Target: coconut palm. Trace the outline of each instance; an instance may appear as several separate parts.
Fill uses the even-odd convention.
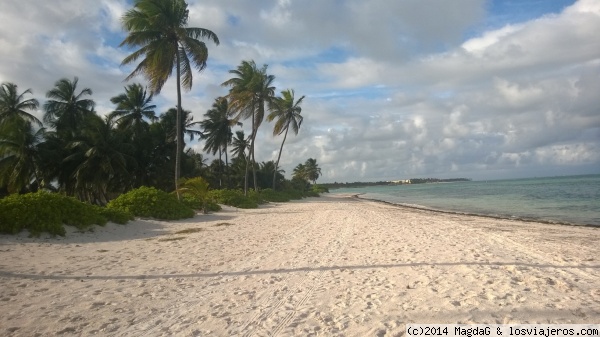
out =
[[[263,68],[258,68],[254,61],[242,61],[237,69],[228,71],[235,76],[221,84],[230,87],[229,96],[232,114],[235,114],[235,120],[251,118],[252,122],[252,128],[249,159],[253,162],[253,173],[255,185],[255,190],[259,190],[256,181],[256,161],[254,156],[255,142],[257,132],[265,116],[265,107],[274,97],[275,88],[271,85],[276,77],[267,74],[267,65],[263,65]]]
[[[135,166],[133,158],[126,153],[132,150],[125,141],[124,134],[113,128],[109,119],[104,120],[98,116],[94,116],[87,119],[82,133],[79,139],[70,143],[68,147],[75,152],[63,160],[67,162],[74,162],[77,166],[73,173],[76,192],[79,199],[98,204],[106,204],[108,200],[108,194],[110,183],[121,188],[130,184],[129,173]]]
[[[95,104],[93,100],[88,98],[83,98],[92,94],[92,89],[86,88],[77,93],[78,78],[76,76],[73,81],[63,78],[56,82],[54,88],[47,92],[46,97],[50,99],[44,105],[45,112],[44,121],[48,123],[55,128],[58,133],[63,134],[67,133],[73,135],[77,133],[86,117],[91,115],[95,115],[94,108]]]
[[[153,94],[148,95],[145,89],[139,84],[132,84],[125,87],[125,92],[110,99],[112,103],[117,105],[116,110],[110,114],[110,118],[115,120],[119,128],[125,129],[129,129],[133,132],[134,136],[139,135],[140,132],[147,131],[149,125],[147,120],[152,121],[157,120],[154,109],[157,107],[151,104]]]
[[[306,168],[304,164],[298,164],[293,170],[293,178],[298,179],[308,180],[307,176],[307,172]]]
[[[186,135],[190,137],[190,141],[193,141],[195,137],[202,137],[202,132],[198,130],[193,129],[193,127],[199,127],[201,122],[198,121],[194,122],[193,119],[194,119],[190,110],[182,110],[181,127],[179,128],[181,133],[180,137],[184,146],[185,146],[185,141],[184,136]],[[169,136],[172,136],[173,141],[177,142],[176,132],[177,132],[176,122],[177,116],[177,108],[172,108],[160,116],[162,122],[169,131]]]
[[[0,139],[0,186],[6,186],[9,193],[17,193],[25,189],[31,190],[36,188],[42,183],[40,175],[40,166],[39,145],[44,141],[45,128],[39,128],[35,129],[30,122],[21,120],[16,120],[11,126],[10,130],[5,130]]]
[[[219,97],[214,102],[211,109],[206,112],[204,121],[200,122],[200,125],[204,131],[202,137],[205,141],[204,151],[208,151],[215,155],[218,151],[219,155],[219,164],[221,161],[223,151],[225,154],[225,167],[228,167],[228,154],[227,147],[232,141],[233,134],[231,130],[232,125],[239,124],[234,120],[227,118],[230,114],[229,109],[229,105],[227,99],[223,97]],[[221,181],[219,178],[219,183],[221,187]]]
[[[246,138],[243,131],[236,131],[235,136],[232,141],[232,154],[237,158],[241,158],[245,161],[244,184],[244,192],[247,196],[248,182],[248,176],[249,156],[246,155],[246,151],[250,149],[250,138]]]
[[[303,96],[295,102],[294,99],[294,90],[287,89],[281,92],[282,96],[272,100],[269,106],[270,113],[267,119],[269,121],[276,120],[273,131],[273,135],[280,135],[284,132],[284,137],[281,144],[273,175],[273,190],[276,186],[276,182],[277,170],[284,144],[285,143],[290,126],[291,126],[293,133],[297,135],[303,120],[303,116],[301,114],[302,109],[300,105],[305,97]]]
[[[218,36],[209,29],[187,27],[189,11],[186,2],[182,0],[136,0],[133,7],[122,16],[122,22],[128,35],[121,44],[138,49],[121,61],[123,65],[135,63],[139,58],[143,58],[126,80],[130,79],[139,74],[143,74],[149,81],[150,91],[154,94],[159,93],[175,67],[176,73],[177,95],[177,147],[175,165],[175,189],[180,176],[181,156],[183,151],[183,142],[181,128],[182,115],[181,92],[181,85],[189,91],[192,86],[192,64],[199,72],[205,68],[208,55],[208,50],[206,44],[198,39],[208,39],[219,45]]]
[[[316,159],[310,158],[305,162],[304,166],[306,173],[306,178],[311,181],[315,184],[316,184],[316,180],[319,178],[321,174],[321,170],[318,166]]]
[[[5,125],[16,119],[21,119],[27,121],[40,127],[43,125],[40,120],[26,110],[36,110],[39,106],[39,102],[35,99],[24,99],[24,95],[33,93],[28,89],[18,95],[18,89],[16,84],[7,82],[1,84],[0,89],[0,126]]]

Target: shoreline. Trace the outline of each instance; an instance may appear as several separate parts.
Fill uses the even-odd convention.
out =
[[[545,224],[566,226],[587,227],[600,229],[600,225],[581,223],[576,223],[564,221],[552,220],[548,220],[537,218],[514,216],[490,214],[476,213],[457,211],[438,209],[420,205],[416,205],[397,203],[371,198],[359,197],[367,193],[352,194],[352,197],[358,199],[387,204],[392,206],[425,211],[454,215],[460,215],[495,219],[502,220],[508,220],[526,222]]]
[[[71,229],[64,238],[14,236],[0,235],[0,334],[8,336],[64,335],[160,336],[165,335],[203,336],[256,335],[396,336],[403,334],[406,323],[483,323],[498,324],[521,323],[595,323],[600,314],[600,232],[586,227],[553,225],[434,212],[339,195],[331,195],[285,203],[272,203],[248,210],[226,207],[220,212],[172,222],[138,219],[127,225],[108,224],[83,234]]]

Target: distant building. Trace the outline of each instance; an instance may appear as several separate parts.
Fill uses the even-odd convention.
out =
[[[409,179],[405,179],[407,180],[397,180],[389,181],[390,183],[399,184],[411,184],[411,180]]]

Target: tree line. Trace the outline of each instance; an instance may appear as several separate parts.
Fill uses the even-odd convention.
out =
[[[188,14],[187,3],[182,0],[138,0],[122,17],[123,28],[129,33],[121,45],[137,49],[123,60],[123,65],[139,62],[127,80],[139,74],[147,79],[147,86],[137,83],[126,85],[124,92],[109,99],[116,109],[102,118],[97,114],[91,88],[78,88],[78,78],[58,80],[46,94],[47,101],[42,105],[43,117],[40,121],[32,112],[40,108],[39,100],[27,96],[32,94],[29,89],[20,92],[16,84],[7,82],[0,85],[0,193],[19,193],[44,189],[55,190],[91,203],[102,204],[122,193],[139,186],[152,186],[168,191],[174,191],[183,178],[204,177],[212,188],[255,188],[304,188],[309,181],[315,183],[322,172],[313,158],[295,167],[292,180],[285,180],[279,163],[289,131],[297,134],[303,120],[301,105],[305,97],[296,98],[293,89],[282,90],[279,97],[273,84],[275,77],[267,72],[267,64],[260,67],[253,61],[244,61],[235,69],[229,71],[232,77],[221,84],[229,89],[228,95],[216,99],[201,121],[194,121],[191,112],[182,108],[181,87],[188,90],[192,88],[193,68],[201,72],[206,66],[208,50],[203,38],[219,44],[218,36],[208,29],[187,27]],[[255,159],[256,136],[265,119],[274,123],[273,136],[283,136],[277,160],[259,163]],[[177,106],[159,114],[152,102],[174,70],[177,83]],[[184,151],[186,139],[193,140],[197,137],[205,140],[204,151],[219,157],[208,165],[203,155],[189,148]],[[249,137],[241,130],[233,131],[249,118],[251,126]]]

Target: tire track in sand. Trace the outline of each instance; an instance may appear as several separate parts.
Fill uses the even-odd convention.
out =
[[[296,309],[304,305],[316,289],[320,284],[325,271],[311,267],[311,269],[304,271],[291,282],[280,287],[288,290],[281,296],[267,290],[263,292],[264,296],[259,305],[255,306],[258,310],[247,320],[241,326],[239,332],[245,337],[255,335],[275,336],[290,323],[297,313]],[[338,228],[327,228],[333,237],[324,237],[318,234],[324,233],[324,228],[316,228],[314,237],[327,242],[326,246],[321,250],[321,254],[316,253],[315,256],[323,256],[319,265],[321,267],[332,266],[339,256],[345,249],[349,238],[354,233],[354,224],[349,224],[344,227],[342,232],[340,233]],[[331,211],[319,216],[326,218],[316,223],[327,223],[326,219],[336,215],[332,215]],[[283,312],[287,311],[280,320],[271,316],[281,313],[284,306]],[[312,236],[307,236],[305,245],[311,245]],[[275,323],[275,325],[271,330],[268,323]],[[306,257],[307,253],[306,251],[299,252]],[[297,296],[300,292],[304,292],[303,296]]]
[[[210,289],[205,291],[196,293],[191,296],[187,295],[183,298],[164,310],[158,319],[153,314],[144,319],[136,322],[131,322],[129,327],[125,331],[119,332],[118,336],[146,336],[160,334],[162,330],[167,329],[173,324],[183,321],[184,318],[200,304],[206,300],[206,296],[214,292],[214,290]],[[312,224],[319,223],[314,221],[314,213],[309,213],[310,217],[299,226],[272,245],[270,245],[269,249],[257,254],[251,259],[241,261],[228,269],[235,271],[247,272],[253,270],[263,260],[270,256],[275,252],[285,247],[291,242],[299,237],[302,237]],[[206,282],[222,280],[224,276],[216,276],[207,278]],[[226,331],[215,331],[216,335],[227,335]],[[288,272],[283,279],[284,283],[291,276]],[[252,211],[248,211],[248,215],[252,215]],[[153,320],[158,322],[155,324],[152,323]],[[240,276],[230,276],[234,278]]]

